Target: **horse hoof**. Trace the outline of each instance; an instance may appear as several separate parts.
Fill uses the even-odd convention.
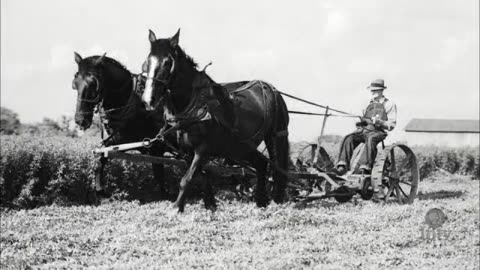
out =
[[[257,207],[264,208],[268,206],[268,201],[266,200],[257,200],[256,203]]]
[[[210,212],[215,212],[217,210],[217,206],[215,204],[211,204],[209,205],[205,205],[205,207],[206,209],[212,211]]]
[[[178,211],[176,207],[170,207],[172,208],[167,208],[165,212],[165,214],[167,217],[171,219],[171,218],[175,218],[176,215],[177,217]]]
[[[279,197],[274,198],[274,202],[278,204],[281,204],[285,202],[285,201],[283,196]]]
[[[180,203],[176,202],[175,202],[172,208],[172,209],[177,210],[177,213],[183,213],[184,211],[184,206],[180,205]]]

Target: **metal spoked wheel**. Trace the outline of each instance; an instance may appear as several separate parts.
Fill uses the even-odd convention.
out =
[[[300,167],[300,171],[304,167],[309,167],[314,166],[319,169],[323,171],[327,171],[331,170],[334,166],[332,161],[330,157],[326,151],[323,147],[316,144],[309,144],[302,149],[299,154],[297,158],[297,167]]]
[[[408,146],[401,144],[395,144],[387,147],[377,155],[371,176],[374,185],[381,185],[379,187],[385,196],[385,202],[394,201],[402,204],[407,203],[413,203],[417,193],[419,178],[419,174],[418,167],[415,155]]]

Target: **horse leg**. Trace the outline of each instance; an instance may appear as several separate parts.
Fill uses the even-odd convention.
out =
[[[288,173],[290,157],[288,135],[288,127],[289,119],[288,110],[282,96],[277,92],[275,92],[275,105],[273,129],[265,139],[269,153],[273,156],[272,162],[274,162],[275,166],[273,173],[274,185],[273,194],[273,198],[276,203],[280,203],[284,201],[286,185],[288,178]]]
[[[202,172],[200,176],[202,177],[201,182],[203,193],[203,198],[204,204],[206,209],[210,210],[215,213],[217,207],[216,205],[216,201],[214,195],[212,186],[210,180],[210,174],[208,171],[205,173]]]
[[[182,178],[180,182],[179,193],[176,201],[174,205],[174,207],[178,208],[178,212],[183,212],[185,206],[186,192],[188,188],[188,186],[192,179],[197,169],[201,164],[201,162],[203,155],[203,151],[205,147],[203,145],[201,146],[196,148],[194,152],[194,156],[190,166],[185,174]]]
[[[284,136],[276,136],[272,138],[275,142],[273,146],[275,154],[275,163],[278,168],[274,168],[273,175],[274,183],[273,194],[273,198],[276,203],[280,203],[284,202],[286,185],[288,180],[289,154],[289,146],[288,137]]]
[[[277,171],[278,165],[276,143],[275,138],[271,136],[267,136],[265,139],[265,145],[266,145],[269,157],[271,163],[269,167],[270,167],[270,171],[272,175],[273,181],[273,190],[270,190],[272,195],[274,195],[276,190],[276,184],[278,180],[278,169]],[[277,202],[276,199],[275,202]]]
[[[102,187],[102,182],[104,175],[104,169],[106,164],[108,160],[108,158],[101,156],[103,157],[100,157],[96,165],[95,172],[95,193],[97,197],[101,197],[104,198],[108,197],[107,193],[104,190],[103,185]]]
[[[256,151],[251,154],[252,156],[250,162],[256,171],[257,179],[257,183],[255,193],[255,200],[258,207],[266,207],[268,204],[268,198],[266,190],[266,171],[268,163],[267,162],[262,154]]]

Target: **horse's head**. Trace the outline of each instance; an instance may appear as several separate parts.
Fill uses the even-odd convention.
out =
[[[102,98],[102,88],[101,81],[102,81],[100,64],[106,55],[100,56],[94,56],[83,59],[79,54],[75,52],[75,60],[78,65],[78,70],[74,76],[72,83],[72,88],[77,91],[77,102],[75,116],[75,122],[82,129],[86,129],[91,126],[94,113],[95,106],[101,102]]]
[[[145,89],[142,95],[142,100],[145,105],[147,110],[154,110],[159,104],[171,83],[176,67],[179,38],[180,28],[173,37],[165,39],[157,39],[154,33],[149,29],[149,39],[151,46],[150,52],[146,60],[143,64],[142,69],[147,75]]]

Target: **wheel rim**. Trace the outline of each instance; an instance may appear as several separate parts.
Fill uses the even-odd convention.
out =
[[[412,203],[416,196],[418,187],[419,175],[417,163],[415,155],[408,146],[401,144],[395,144],[385,148],[379,155],[376,160],[372,174],[372,178],[376,184],[381,183],[380,189],[382,189],[386,202],[392,201],[400,203]]]
[[[322,146],[313,146],[311,143],[302,149],[299,154],[297,158],[297,167],[301,172],[304,166],[311,166],[315,165],[319,169],[324,171],[328,171],[334,167],[333,163],[330,157],[326,151]],[[316,154],[317,159],[314,165],[314,160]]]

